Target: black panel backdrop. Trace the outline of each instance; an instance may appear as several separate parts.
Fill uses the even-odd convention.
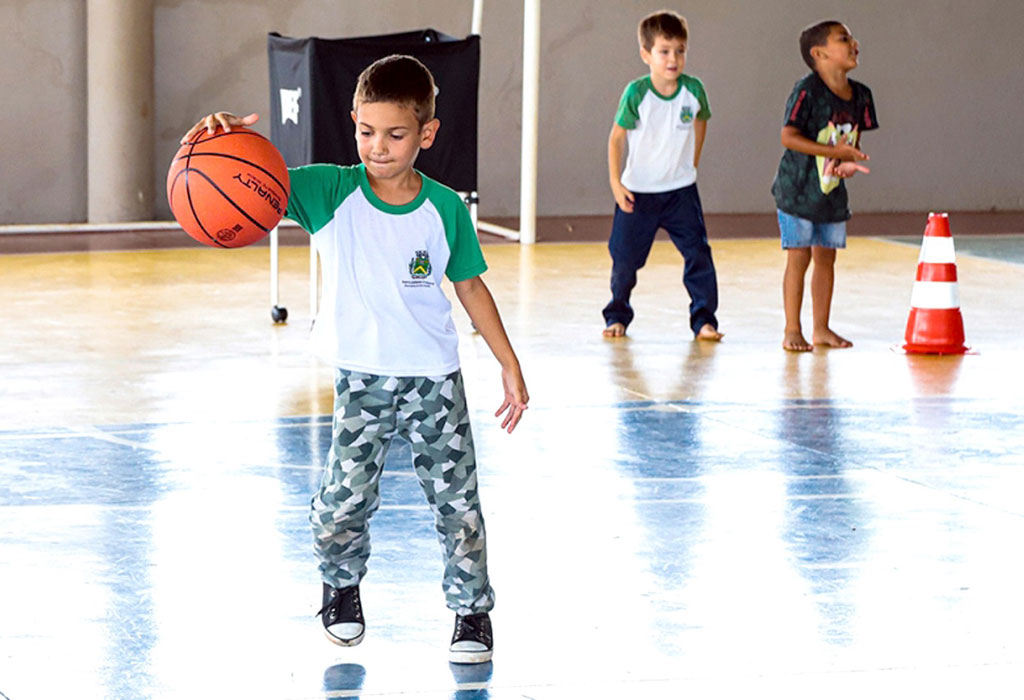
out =
[[[272,33],[268,35],[271,101],[271,139],[291,167],[313,163],[358,164],[354,126],[350,116],[352,99],[359,73],[373,61],[392,54],[405,54],[415,56],[432,72],[437,86],[436,115],[442,123],[433,147],[421,152],[416,162],[416,169],[458,191],[475,191],[477,187],[477,132],[480,37],[475,35],[460,39],[427,29],[413,32],[347,39],[291,38]]]

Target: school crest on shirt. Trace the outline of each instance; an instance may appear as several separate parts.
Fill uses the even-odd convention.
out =
[[[421,279],[429,277],[432,269],[428,251],[424,250],[417,250],[414,255],[409,264],[409,270],[410,276],[414,279]]]
[[[433,287],[435,284],[431,278],[432,266],[429,256],[429,252],[425,250],[417,250],[408,265],[409,274],[411,279],[403,280],[402,285],[407,288],[422,287]]]
[[[680,119],[683,124],[692,124],[694,117],[692,107],[688,106],[682,106],[680,113]]]

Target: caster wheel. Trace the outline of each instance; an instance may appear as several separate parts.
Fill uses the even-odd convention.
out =
[[[271,314],[272,318],[275,323],[285,323],[288,316],[288,312],[286,308],[282,307],[274,306],[271,310]]]

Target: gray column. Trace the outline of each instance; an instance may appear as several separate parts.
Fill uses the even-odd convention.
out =
[[[88,168],[88,222],[110,222],[152,220],[154,209],[153,69],[154,61],[153,0],[87,0]]]

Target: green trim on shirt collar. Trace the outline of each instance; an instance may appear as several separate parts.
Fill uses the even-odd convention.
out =
[[[377,209],[387,214],[398,215],[411,213],[420,207],[427,198],[430,180],[417,170],[417,174],[421,177],[421,189],[415,198],[407,204],[399,205],[392,205],[381,200],[373,191],[368,180],[364,163],[357,166],[359,186],[369,203]]]
[[[670,96],[663,95],[654,87],[652,78],[649,75],[645,77],[650,91],[656,97],[665,101],[671,101],[678,96],[683,87],[683,83],[682,76],[678,77],[676,89]]]

